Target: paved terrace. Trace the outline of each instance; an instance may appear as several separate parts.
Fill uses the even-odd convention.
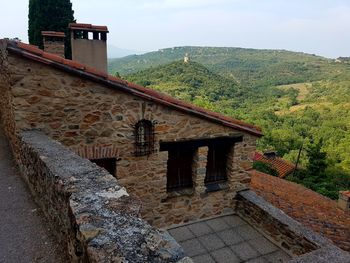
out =
[[[0,130],[0,222],[0,263],[29,263],[34,262],[36,263],[67,262],[63,252],[55,241],[50,235],[50,230],[46,224],[43,216],[38,208],[31,198],[29,191],[21,177],[16,171],[14,162],[12,158],[11,151],[1,129]]]
[[[169,233],[177,240],[184,249],[187,256],[192,257],[195,263],[224,263],[247,262],[252,263],[285,262],[289,260],[290,256],[272,243],[263,236],[251,226],[239,217],[235,215],[229,215],[189,224],[174,228],[169,229]]]

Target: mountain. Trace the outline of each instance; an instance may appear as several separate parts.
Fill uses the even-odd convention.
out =
[[[229,98],[240,96],[242,93],[242,87],[236,82],[212,72],[202,65],[196,62],[191,62],[185,63],[182,61],[176,61],[168,64],[144,70],[127,76],[128,80],[144,86],[149,86],[153,88],[164,92],[176,97],[192,101],[201,98],[206,98],[209,102],[213,102]]]
[[[122,58],[110,60],[109,69],[111,73],[117,72],[123,76],[131,74],[148,68],[166,64],[183,59],[186,53],[190,55],[191,61],[197,62],[203,65],[213,72],[234,80],[240,83],[244,86],[271,86],[320,80],[326,77],[333,77],[343,70],[343,65],[334,62],[333,60],[309,54],[280,50],[263,50],[236,48],[204,47],[176,47],[161,50],[140,55],[133,55]]]
[[[291,179],[336,200],[339,190],[350,189],[350,64],[344,63],[312,55],[285,51],[258,50],[229,48],[212,48],[184,47],[163,50],[138,56],[131,56],[111,61],[110,70],[117,71],[126,79],[161,91],[201,106],[254,124],[262,127],[264,135],[259,141],[257,146],[259,150],[276,150],[280,156],[295,162],[301,148],[300,167],[306,168],[319,161],[314,158],[323,154],[310,154],[311,150],[321,145],[320,151],[326,153],[327,168],[322,171],[317,169],[306,173],[300,173]],[[183,63],[183,57],[187,52],[192,60],[188,63]]]
[[[108,45],[108,57],[109,59],[125,57],[126,56],[137,54],[142,54],[143,52],[132,50],[120,48],[112,45]]]

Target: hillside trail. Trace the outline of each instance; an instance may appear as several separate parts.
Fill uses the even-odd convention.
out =
[[[61,263],[68,261],[65,256],[63,250],[50,233],[51,231],[41,211],[34,201],[27,186],[17,170],[11,151],[10,146],[0,126],[0,263],[27,263],[31,262],[38,263],[50,262]]]

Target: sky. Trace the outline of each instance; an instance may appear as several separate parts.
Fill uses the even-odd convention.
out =
[[[75,17],[78,22],[99,25],[107,25],[110,31],[108,44],[121,48],[140,51],[151,51],[174,46],[216,46],[270,49],[283,49],[304,52],[334,58],[341,56],[350,56],[350,0],[146,0],[72,0]],[[28,0],[0,0],[1,11],[0,22],[0,38],[6,37],[10,38],[17,37],[27,43],[28,11]]]

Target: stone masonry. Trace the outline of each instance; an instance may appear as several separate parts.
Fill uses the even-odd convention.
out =
[[[125,262],[160,262],[165,263],[178,262],[191,262],[190,258],[185,260],[183,250],[167,232],[157,230],[138,217],[140,209],[140,201],[129,196],[126,190],[118,184],[116,179],[104,170],[89,161],[78,156],[40,132],[36,131],[28,131],[20,134],[21,145],[19,167],[32,193],[35,200],[40,206],[58,239],[68,253],[71,262],[95,262],[103,263],[116,262],[120,263]]]
[[[6,72],[7,81],[1,81],[1,92],[6,95],[1,102],[8,134],[12,139],[15,152],[18,152],[18,145],[13,135],[28,129],[40,129],[52,138],[59,141],[84,157],[90,158],[89,152],[93,151],[96,158],[116,158],[117,171],[115,175],[119,183],[127,188],[131,194],[142,199],[142,215],[150,223],[157,226],[176,224],[223,213],[227,209],[232,208],[232,200],[235,192],[246,188],[250,180],[247,171],[251,166],[256,140],[256,136],[185,113],[132,95],[89,80],[13,54],[8,55],[5,49],[2,56],[1,72]],[[159,150],[161,141],[169,142],[188,139],[220,137],[218,136],[243,136],[242,142],[235,143],[229,155],[228,170],[228,180],[221,191],[206,192],[204,182],[207,148],[197,150],[198,159],[193,177],[195,184],[193,191],[186,193],[167,193],[166,180],[168,152]],[[134,156],[134,126],[141,119],[151,120],[155,128],[155,152],[147,156]]]

